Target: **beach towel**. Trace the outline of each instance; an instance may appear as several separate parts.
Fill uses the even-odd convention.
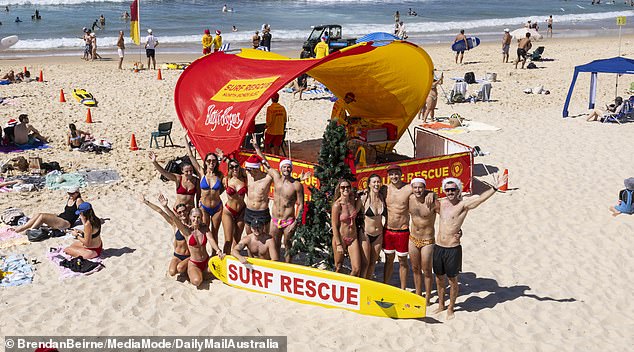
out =
[[[114,183],[122,179],[121,178],[116,170],[110,169],[96,170],[84,169],[78,171],[78,174],[82,176],[86,184],[91,185],[109,184]]]
[[[4,249],[9,248],[15,246],[29,244],[30,242],[26,237],[19,234],[12,230],[9,230],[9,226],[5,225],[0,225],[0,249]]]
[[[75,187],[85,187],[86,183],[83,176],[78,173],[68,173],[64,174],[59,171],[53,171],[46,175],[45,183],[47,188],[52,190],[67,189]]]
[[[18,286],[31,283],[34,275],[34,271],[32,266],[23,254],[16,254],[6,257],[0,257],[0,271],[2,271],[3,278],[0,282],[0,287],[7,287]]]
[[[17,185],[14,185],[12,189],[14,191],[30,191],[42,189],[45,185],[45,179],[43,176],[29,175],[17,175],[19,176],[14,176],[7,178],[7,181],[20,180],[23,182]]]
[[[13,145],[0,146],[0,153],[10,153],[21,152],[26,150],[47,149],[51,147],[49,145],[42,142],[37,141],[36,143],[21,146]]]
[[[71,256],[63,252],[63,247],[60,246],[55,248],[50,248],[46,254],[47,258],[53,262],[58,271],[60,275],[60,280],[68,278],[81,276],[90,275],[99,271],[104,268],[101,258],[95,258],[89,260],[100,264],[92,270],[88,272],[84,273],[75,272],[67,268],[60,265],[61,262],[68,259],[72,259]]]

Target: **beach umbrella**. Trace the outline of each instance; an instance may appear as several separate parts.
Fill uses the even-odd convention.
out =
[[[530,33],[532,41],[533,40],[538,40],[542,39],[542,35],[534,29],[524,28],[520,28],[515,30],[510,33],[515,39],[520,39],[525,38],[526,34],[526,33]]]

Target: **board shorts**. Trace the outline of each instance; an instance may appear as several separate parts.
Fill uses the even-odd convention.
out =
[[[465,50],[459,50],[461,51],[456,51],[456,55],[460,54],[464,54]]]
[[[211,48],[209,47],[204,47],[202,51],[202,54],[205,55],[210,54],[211,52]]]
[[[388,254],[392,254],[396,252],[399,257],[407,257],[408,253],[409,241],[409,237],[410,233],[409,229],[395,230],[385,229],[383,243],[383,249],[384,253]]]
[[[522,48],[518,48],[517,51],[518,59],[526,59],[527,55],[527,54],[526,50]]]
[[[507,55],[509,54],[510,44],[504,44],[502,49],[502,53]]]
[[[146,49],[146,54],[147,58],[154,58],[155,56],[155,49]]]
[[[124,49],[118,48],[118,50],[117,50],[119,58],[124,58]]]
[[[434,245],[432,271],[437,275],[446,275],[450,278],[456,277],[462,269],[461,265],[462,263],[462,249],[461,245],[449,248],[437,245]]]
[[[247,225],[251,226],[253,221],[258,220],[262,223],[266,224],[270,223],[271,219],[269,209],[259,210],[252,210],[246,207],[245,211],[244,220]]]
[[[283,143],[283,135],[273,135],[265,133],[264,143],[267,147],[272,145],[273,146],[278,147],[282,145]]]

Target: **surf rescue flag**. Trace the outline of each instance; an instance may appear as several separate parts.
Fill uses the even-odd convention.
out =
[[[138,0],[134,0],[130,6],[130,33],[132,41],[137,45],[140,45],[140,36],[139,19]]]

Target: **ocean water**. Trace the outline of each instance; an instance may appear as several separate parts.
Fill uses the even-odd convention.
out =
[[[310,26],[320,24],[342,24],[344,37],[357,37],[376,31],[392,32],[394,28],[394,11],[399,11],[411,40],[419,43],[447,42],[462,28],[470,35],[476,35],[484,39],[498,40],[503,27],[518,28],[529,19],[538,22],[544,32],[546,28],[545,21],[549,15],[553,15],[555,35],[568,36],[588,36],[603,33],[616,33],[615,16],[629,16],[624,33],[634,33],[634,9],[620,0],[614,2],[603,0],[601,5],[591,5],[591,0],[430,0],[408,1],[381,0],[176,0],[140,0],[142,36],[145,36],[147,27],[153,29],[161,44],[161,50],[190,52],[198,52],[203,29],[222,30],[224,41],[231,42],[233,48],[247,46],[254,31],[266,23],[272,25],[273,49],[290,45],[305,39],[310,32]],[[82,27],[89,27],[102,13],[107,21],[104,30],[97,30],[98,45],[103,48],[114,46],[119,29],[124,30],[129,43],[129,23],[121,19],[122,12],[129,11],[130,0],[0,0],[0,37],[18,34],[20,41],[9,50],[0,52],[0,57],[30,50],[37,52],[81,50],[83,43],[80,39]],[[30,19],[35,10],[39,10],[43,20],[35,21]],[[418,16],[407,16],[409,7],[417,12]],[[220,11],[225,3],[233,11],[227,12]],[[238,32],[232,32],[232,26],[237,26]],[[23,22],[14,22],[18,15]],[[4,11],[5,6],[9,7],[9,12]]]

